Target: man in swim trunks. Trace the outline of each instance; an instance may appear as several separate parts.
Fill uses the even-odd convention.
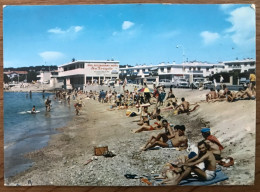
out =
[[[190,159],[185,163],[182,165],[184,170],[179,177],[174,180],[168,181],[164,183],[167,185],[176,185],[180,183],[182,179],[184,179],[191,175],[189,174],[192,172],[194,172],[198,176],[200,180],[206,180],[206,181],[214,179],[216,175],[216,161],[212,151],[209,150],[209,146],[203,141],[202,141],[198,143],[199,155],[196,156]],[[196,165],[202,162],[203,162],[204,162],[205,166],[205,169],[203,170],[197,167]]]
[[[184,125],[180,126],[181,125],[177,125],[174,127],[174,131],[172,130],[167,121],[168,120],[163,120],[162,123],[163,128],[165,128],[165,133],[161,133],[156,137],[152,136],[150,140],[148,140],[148,141],[143,149],[145,151],[152,148],[156,146],[172,148],[173,147],[179,147],[180,150],[188,148],[187,147],[187,137],[184,135],[185,127]]]
[[[216,99],[217,99],[217,94],[213,88],[210,88],[210,92],[207,94],[206,95],[206,101],[209,102],[209,100]]]

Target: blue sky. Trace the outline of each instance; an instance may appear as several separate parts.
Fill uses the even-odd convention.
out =
[[[185,60],[207,61],[211,63],[230,60],[248,58],[255,58],[255,10],[249,5],[240,4],[234,5],[194,5],[131,4],[127,5],[70,5],[48,6],[5,6],[3,13],[4,55],[4,67],[15,67],[45,65],[59,65],[70,62],[72,58],[79,60],[104,60],[111,59],[118,60],[123,65],[127,64],[131,65],[142,64],[153,65],[162,62],[170,63],[174,61],[178,64]]]

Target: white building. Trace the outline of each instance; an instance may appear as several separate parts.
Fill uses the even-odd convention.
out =
[[[221,62],[224,64],[224,69],[221,71],[224,72],[237,71],[241,72],[239,73],[254,71],[256,68],[256,64],[255,60],[251,59],[245,59],[243,60],[226,61]]]
[[[119,61],[109,61],[101,60],[99,61],[95,60],[89,61],[91,60],[85,60],[81,61],[76,61],[64,64],[58,67],[59,77],[64,79],[64,87],[67,89],[71,89],[80,87],[82,89],[84,84],[85,85],[89,83],[95,83],[95,82],[100,84],[103,80],[112,79],[118,79],[119,77]]]
[[[221,72],[228,72],[232,71],[237,70],[241,73],[250,71],[254,71],[256,67],[255,60],[251,59],[246,59],[244,60],[226,61],[214,64],[207,63],[203,62],[186,62],[181,64],[169,63],[167,64],[163,63],[156,65],[145,65],[130,67],[120,68],[120,74],[129,76],[134,75],[138,77],[143,78],[153,75],[159,76],[159,79],[168,79],[173,80],[177,78],[183,77],[192,82],[194,78],[205,78]]]
[[[40,82],[41,84],[44,83],[50,83],[51,77],[51,72],[49,71],[40,71],[38,75],[37,74],[38,82]]]
[[[156,74],[161,79],[171,79],[172,81],[177,78],[183,77],[189,80],[189,81],[193,81],[193,78],[200,77],[207,77],[212,75],[212,73],[214,66],[219,66],[223,68],[225,66],[222,64],[211,64],[199,62],[185,62],[187,63],[179,64],[174,64],[176,63],[168,64],[162,63],[157,65],[149,66],[144,65],[140,66],[121,68],[120,69],[121,74],[125,74],[129,76],[133,74],[137,75],[139,77],[144,78],[151,75],[155,75]]]

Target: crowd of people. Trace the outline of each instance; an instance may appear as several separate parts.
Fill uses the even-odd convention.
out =
[[[84,89],[83,91],[76,89],[72,91],[56,91],[54,98],[61,102],[66,102],[70,105],[71,98],[74,102],[75,112],[76,115],[80,115],[80,111],[84,104],[82,98],[86,98],[95,100],[101,104],[105,103],[110,106],[108,110],[120,110],[125,109],[127,117],[139,116],[137,122],[136,129],[132,130],[133,133],[140,133],[146,131],[163,130],[156,135],[149,138],[147,138],[147,142],[144,142],[140,150],[142,152],[147,151],[156,147],[165,148],[175,148],[178,150],[186,150],[188,147],[188,138],[185,132],[186,128],[185,125],[173,125],[162,116],[165,111],[169,111],[176,115],[184,113],[188,114],[196,110],[199,106],[197,103],[191,104],[183,97],[178,101],[173,92],[172,87],[171,86],[167,94],[163,86],[154,86],[152,90],[145,84],[139,91],[136,85],[133,91],[125,90],[126,86],[124,84],[122,92],[118,92],[109,88],[108,91],[101,90],[100,92]],[[190,173],[195,173],[200,180],[211,180],[215,178],[217,163],[221,161],[221,153],[224,148],[217,138],[215,136],[211,135],[210,128],[201,128],[202,139],[197,145],[197,151],[192,151],[186,156],[182,156],[173,162],[169,162],[163,166],[162,171],[159,177],[164,180],[159,184],[168,185],[177,185],[184,179],[192,175]],[[252,82],[237,91],[230,91],[225,84],[221,84],[221,90],[215,90],[212,87],[206,95],[206,102],[226,101],[231,102],[244,99],[255,99],[256,91],[255,83]],[[45,103],[47,112],[48,109],[48,102],[49,98],[48,97]],[[199,164],[204,164],[201,168]],[[191,109],[192,104],[195,106]],[[151,111],[149,109],[153,107]]]

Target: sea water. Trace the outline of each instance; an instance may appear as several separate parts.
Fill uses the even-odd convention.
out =
[[[21,92],[4,92],[4,176],[7,178],[27,169],[32,166],[32,162],[28,159],[24,158],[24,154],[34,151],[46,146],[49,140],[51,135],[57,133],[56,128],[62,127],[66,126],[68,122],[74,114],[73,104],[69,105],[65,102],[59,102],[53,99],[54,98],[53,94],[47,93],[32,93],[31,98],[29,93]],[[51,111],[46,113],[44,102],[48,96],[51,101]],[[31,110],[34,104],[37,110],[41,113],[33,114],[27,113]]]

